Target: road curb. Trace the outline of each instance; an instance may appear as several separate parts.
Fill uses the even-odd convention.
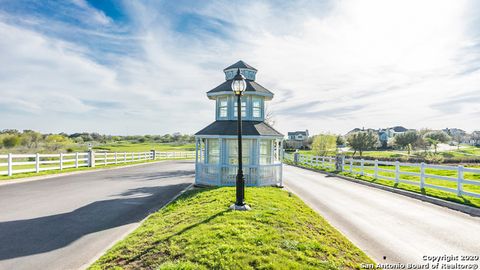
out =
[[[117,243],[125,238],[137,229],[152,215],[158,211],[164,208],[170,204],[187,191],[193,188],[194,187],[194,183],[192,183],[176,195],[165,204],[163,206],[150,210],[147,216],[138,222],[138,224],[120,236],[115,240],[108,246],[96,255],[88,262],[82,265],[79,269],[86,269],[94,263],[103,255]]]
[[[106,168],[92,169],[88,170],[74,171],[62,173],[45,175],[19,178],[6,180],[0,180],[0,186],[15,184],[25,183],[54,178],[59,177],[74,175],[90,173],[97,172],[107,171],[125,168],[134,167],[151,164],[162,163],[160,162],[172,161],[170,160],[158,160],[160,161],[155,161],[135,164],[131,164],[123,166],[119,166]]]
[[[425,195],[409,191],[382,185],[353,178],[323,171],[304,167],[296,165],[287,165],[311,171],[328,175],[328,176],[337,177],[348,181],[383,190],[402,195],[440,206],[465,213],[476,217],[480,217],[480,209],[473,207],[453,202],[448,201],[441,199]]]

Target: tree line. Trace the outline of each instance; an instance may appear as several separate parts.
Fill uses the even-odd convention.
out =
[[[119,142],[138,143],[168,143],[179,144],[194,143],[194,135],[189,135],[177,133],[161,135],[136,135],[122,136],[104,135],[97,133],[88,133],[88,132],[68,134],[64,133],[52,134],[43,134],[39,132],[31,130],[27,130],[19,131],[15,129],[5,129],[0,132],[0,149],[4,149],[13,150],[13,149],[22,150],[26,152],[31,151],[45,151],[56,152],[62,150],[72,151],[76,148],[102,144]]]
[[[372,131],[358,131],[345,136],[330,134],[321,134],[313,136],[312,145],[313,152],[319,155],[325,155],[330,152],[337,152],[340,147],[347,145],[353,150],[353,156],[358,153],[361,157],[364,151],[372,150],[376,150],[382,147],[378,134]],[[452,139],[445,131],[424,129],[419,131],[412,130],[395,135],[389,142],[387,147],[402,150],[406,150],[410,156],[412,150],[423,149],[426,153],[432,146],[436,155],[439,143],[449,143]]]

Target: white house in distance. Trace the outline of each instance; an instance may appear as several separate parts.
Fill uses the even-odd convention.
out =
[[[288,137],[287,146],[289,148],[302,149],[300,148],[306,147],[306,142],[309,137],[309,133],[308,130],[304,130],[306,131],[300,131],[288,132],[287,137]]]
[[[224,69],[225,77],[225,82],[207,92],[207,97],[216,102],[215,113],[217,120],[195,134],[196,148],[196,172],[195,183],[200,185],[231,186],[235,185],[238,167],[237,122],[237,106],[236,98],[231,88],[232,80],[238,69],[245,76],[247,87],[242,97],[241,108],[243,132],[243,141],[242,145],[245,182],[247,186],[281,185],[282,171],[281,155],[283,140],[283,135],[264,122],[265,116],[265,102],[273,99],[273,93],[262,86],[255,81],[257,70],[244,62],[240,61]]]

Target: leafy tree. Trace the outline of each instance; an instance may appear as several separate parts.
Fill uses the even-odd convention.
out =
[[[336,153],[340,152],[339,151],[339,148],[345,145],[346,143],[346,142],[343,136],[339,135],[336,138]]]
[[[410,151],[412,146],[418,139],[419,136],[416,131],[407,131],[407,132],[400,134],[396,135],[394,138],[394,144],[402,149],[407,149],[409,145],[410,146],[410,150],[409,149],[408,153],[410,156]]]
[[[380,145],[379,139],[377,134],[371,131],[361,131],[353,133],[347,137],[347,141],[350,146],[354,151],[353,155],[355,155],[358,150],[359,153],[361,157],[363,153],[363,151],[376,148]]]
[[[480,131],[475,131],[473,132],[472,132],[471,136],[471,140],[472,140],[474,145],[476,146],[480,146]]]
[[[439,143],[445,143],[449,141],[450,141],[451,138],[445,132],[441,131],[429,131],[431,132],[427,132],[424,136],[425,139],[429,144],[434,146],[434,152],[437,153],[437,147]]]
[[[18,135],[20,135],[20,132],[18,130],[14,129],[5,129],[1,131],[0,130],[0,134]]]
[[[321,156],[325,156],[328,152],[329,151],[333,151],[336,147],[336,137],[335,135],[327,134],[320,134],[313,137],[312,149],[314,153]]]
[[[336,146],[339,147],[345,145],[346,142],[343,136],[339,135],[336,138]]]
[[[43,137],[44,136],[40,133],[32,130],[24,130],[21,136],[21,144],[25,146],[30,149],[38,148],[38,144],[42,141]]]
[[[457,146],[457,150],[461,149],[460,148],[460,145],[464,138],[465,138],[465,134],[457,133],[452,136],[451,136],[454,141],[456,142]]]
[[[48,148],[49,148],[54,151],[57,151],[62,148],[71,143],[73,142],[67,137],[63,136],[59,134],[54,134],[46,137],[46,141]]]
[[[410,155],[412,150],[412,144],[409,143],[406,148],[407,148],[408,155]]]
[[[3,138],[3,146],[7,148],[12,148],[20,144],[20,137],[16,135],[10,135]]]

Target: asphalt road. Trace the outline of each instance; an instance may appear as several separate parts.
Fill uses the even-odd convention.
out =
[[[28,182],[0,186],[0,269],[77,269],[85,266],[114,242],[137,226],[139,222],[149,214],[164,205],[192,183],[194,178],[193,162],[183,161],[168,161],[112,170],[92,172]]]
[[[480,218],[471,216],[460,212],[386,191],[366,186],[335,177],[329,177],[320,173],[285,165],[283,174],[285,186],[300,197],[378,263],[423,263],[423,256],[461,255],[480,255]]]

